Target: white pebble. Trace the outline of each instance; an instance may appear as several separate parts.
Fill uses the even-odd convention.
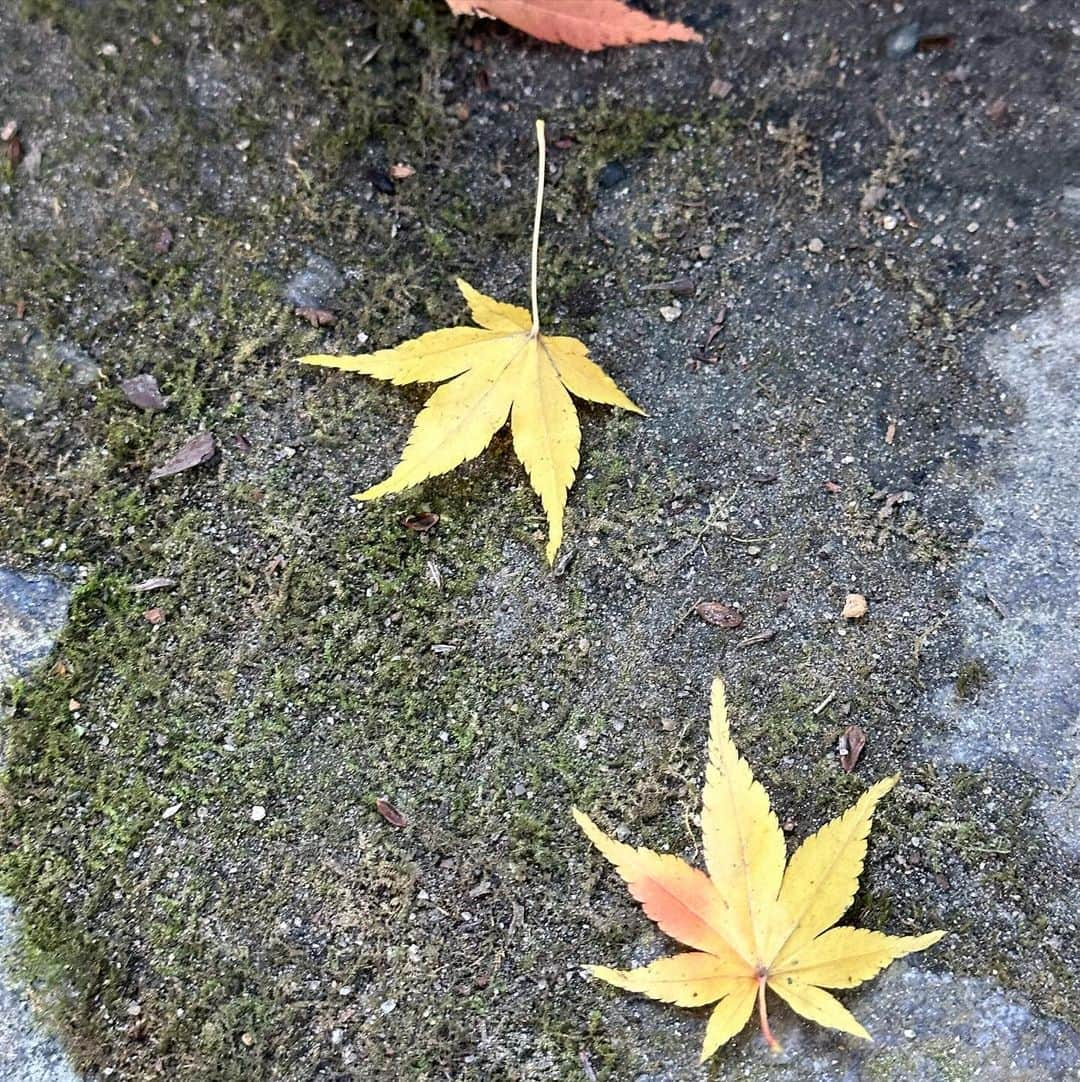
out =
[[[266,808],[260,805],[256,805],[251,808],[250,816],[253,822],[260,822],[266,817]]]

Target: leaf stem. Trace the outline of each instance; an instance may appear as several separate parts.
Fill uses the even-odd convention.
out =
[[[533,320],[531,334],[535,337],[539,332],[540,323],[539,318],[537,288],[538,266],[538,250],[542,211],[546,165],[545,125],[543,119],[536,119],[536,133],[539,157],[539,167],[531,257],[531,299]]]
[[[770,1049],[774,1054],[782,1051],[781,1046],[773,1034],[769,1025],[767,1013],[765,993],[766,989],[766,978],[763,976],[758,978],[758,1000],[760,1025],[763,1036]]]

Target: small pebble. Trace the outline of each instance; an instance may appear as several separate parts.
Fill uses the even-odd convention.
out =
[[[809,240],[807,247],[810,252],[814,254],[819,254],[823,252],[824,248],[824,243],[822,239],[818,237],[814,237]]]
[[[844,606],[841,614],[844,619],[849,620],[858,620],[865,616],[868,610],[868,602],[864,595],[857,593],[849,593],[846,598]]]
[[[889,32],[884,41],[883,49],[886,57],[891,60],[900,60],[914,53],[921,36],[921,25],[917,22],[912,22],[896,28]]]
[[[250,816],[253,822],[260,822],[265,819],[266,813],[266,808],[260,805],[256,805],[251,808]]]
[[[896,218],[891,215],[886,215],[882,221],[883,228],[887,231],[894,231],[898,223]]]
[[[373,169],[368,172],[369,179],[376,190],[384,194],[391,195],[395,193],[396,189],[393,180],[385,171],[377,169]]]
[[[627,168],[617,161],[609,163],[603,167],[598,176],[598,183],[601,188],[608,189],[613,188],[626,180],[628,173]]]
[[[979,228],[979,224],[974,221],[967,224],[966,229],[968,233],[973,233],[977,232]]]

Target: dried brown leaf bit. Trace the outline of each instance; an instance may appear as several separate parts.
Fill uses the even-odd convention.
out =
[[[140,374],[122,381],[121,390],[128,401],[139,408],[152,412],[164,410],[167,406],[167,401],[162,394],[155,377],[151,374]]]
[[[424,534],[428,533],[440,521],[440,517],[437,513],[426,511],[406,516],[401,520],[401,526],[412,531]]]
[[[858,761],[866,744],[866,735],[863,729],[857,725],[850,725],[840,736],[837,747],[840,765],[846,773],[851,773]]]
[[[215,440],[211,433],[204,431],[192,438],[174,455],[150,472],[149,480],[153,481],[185,471],[206,462],[213,457],[217,449]]]
[[[407,820],[403,814],[386,798],[381,797],[376,799],[375,803],[376,809],[381,816],[394,827],[401,828],[407,827]]]
[[[734,629],[739,627],[744,623],[744,618],[741,612],[735,608],[715,601],[700,601],[695,606],[695,611],[700,618],[708,624],[726,629]]]

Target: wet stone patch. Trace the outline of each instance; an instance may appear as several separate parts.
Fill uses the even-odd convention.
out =
[[[872,1044],[811,1026],[781,1005],[770,1010],[773,1030],[784,1049],[777,1058],[770,1057],[759,1034],[750,1028],[738,1038],[725,1065],[724,1077],[779,1082],[861,1082],[867,1080],[946,1082],[955,1079],[980,1079],[986,1082],[1025,1082],[1069,1078],[1080,1058],[1080,1036],[1066,1025],[1040,1016],[1022,996],[1006,993],[989,981],[934,973],[911,965],[897,964],[847,1002],[874,1037]],[[640,1020],[633,1005],[622,1004],[626,1025],[665,1029],[670,1044],[661,1050],[658,1041],[655,1061],[636,1075],[636,1082],[665,1082],[713,1075],[696,1064],[696,1054],[707,1014],[700,1012],[696,1021],[668,1028],[660,1017],[664,1009],[639,1004]]]
[[[1080,529],[1075,515],[1080,499],[1080,289],[1074,289],[992,340],[986,351],[988,363],[1020,401],[1015,428],[1008,434],[1003,469],[991,488],[975,495],[976,509],[985,524],[971,544],[975,554],[965,572],[959,613],[966,631],[965,657],[955,684],[938,689],[935,703],[953,735],[949,749],[954,761],[978,767],[994,757],[1004,757],[1038,779],[1042,791],[1037,803],[1051,832],[1073,853],[1080,851],[1080,795],[1075,784],[1075,760],[1080,747],[1080,638]]]
[[[49,576],[28,574],[0,567],[0,684],[5,684],[23,675],[47,657],[66,619],[70,590],[65,584]],[[76,1078],[68,1067],[56,1041],[38,1031],[33,1024],[29,999],[25,986],[7,970],[8,954],[14,944],[16,924],[10,902],[0,896],[0,1082],[67,1082]],[[0,762],[3,758],[4,734],[0,729]]]
[[[70,589],[59,580],[46,575],[31,574],[0,567],[0,685],[23,675],[47,656],[65,622],[70,595]]]

